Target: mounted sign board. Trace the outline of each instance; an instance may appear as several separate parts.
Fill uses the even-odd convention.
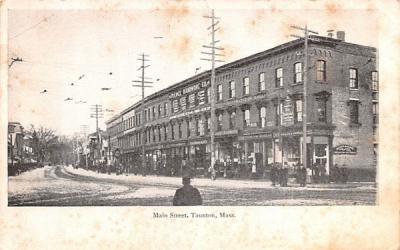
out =
[[[337,145],[339,146],[334,147],[334,152],[332,153],[337,154],[357,154],[357,148],[353,146],[349,145],[343,144],[341,145]]]
[[[282,125],[285,126],[289,126],[294,124],[294,108],[293,103],[289,96],[287,96],[284,101],[282,109]]]

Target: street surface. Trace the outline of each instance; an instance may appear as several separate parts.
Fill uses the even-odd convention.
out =
[[[96,173],[92,171],[63,166],[48,166],[27,172],[17,176],[8,177],[9,196],[8,201],[10,206],[109,206],[156,205],[168,206],[172,205],[172,199],[176,189],[182,186],[180,177],[149,176],[121,175]],[[209,179],[194,179],[191,184],[198,188],[203,198],[203,205],[215,206],[278,205],[374,205],[376,201],[376,188],[374,183],[321,184],[313,184],[306,187],[300,187],[296,184],[289,183],[289,187],[272,187],[271,182],[263,180],[241,180],[219,179],[213,181]]]

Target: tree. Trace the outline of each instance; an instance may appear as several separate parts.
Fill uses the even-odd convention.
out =
[[[37,158],[37,162],[42,162],[46,160],[46,156],[48,157],[50,150],[51,145],[57,142],[57,137],[54,130],[41,126],[38,128],[31,124],[31,126],[28,132],[29,133],[31,134],[33,143],[32,142],[33,151]]]

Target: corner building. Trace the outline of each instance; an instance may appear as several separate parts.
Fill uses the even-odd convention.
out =
[[[298,39],[224,65],[216,69],[215,97],[216,101],[216,121],[212,125],[210,119],[210,80],[211,72],[207,71],[180,82],[145,98],[143,112],[140,103],[136,103],[105,123],[109,132],[112,152],[120,151],[121,155],[120,159],[126,162],[140,162],[143,142],[148,166],[154,171],[179,165],[182,159],[191,160],[198,174],[206,172],[210,162],[210,129],[215,129],[215,141],[216,159],[221,163],[228,162],[251,171],[253,176],[263,176],[272,164],[286,162],[291,166],[302,162],[302,139],[304,60],[304,40]],[[348,169],[351,180],[375,180],[378,145],[377,141],[378,113],[378,78],[376,54],[375,48],[345,42],[345,32],[338,32],[337,38],[318,36],[311,36],[309,42],[309,63],[307,89],[307,165],[323,164],[328,175],[335,164]]]

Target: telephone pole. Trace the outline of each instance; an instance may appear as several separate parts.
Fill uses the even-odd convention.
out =
[[[215,122],[216,118],[215,111],[215,62],[224,62],[221,60],[217,60],[215,56],[224,56],[221,54],[217,54],[215,50],[223,50],[223,48],[215,46],[221,40],[216,40],[215,36],[216,32],[220,28],[216,28],[220,21],[214,21],[221,18],[214,16],[214,11],[212,8],[211,16],[204,16],[204,18],[211,19],[211,26],[207,27],[209,31],[211,28],[211,41],[210,45],[204,45],[201,47],[211,50],[211,52],[200,52],[203,54],[211,56],[211,58],[202,58],[200,60],[211,61],[211,81],[210,92],[211,96],[210,101],[210,110],[211,114],[210,118],[211,120],[210,137],[211,165],[211,169],[214,173],[215,153]]]
[[[308,63],[309,58],[308,53],[308,47],[309,33],[318,34],[318,32],[314,31],[308,29],[307,25],[304,26],[306,27],[292,26],[290,27],[292,28],[304,32],[304,37],[299,36],[295,35],[290,35],[297,38],[304,39],[304,54],[303,85],[303,105],[302,122],[303,142],[302,140],[303,165],[305,169],[308,167],[307,164],[307,99],[308,95],[307,91],[308,79],[308,70],[309,70],[308,66],[309,62]]]
[[[135,80],[131,82],[140,83],[140,86],[139,84],[135,85],[131,85],[134,87],[140,87],[142,91],[141,107],[140,111],[141,115],[141,124],[142,124],[141,128],[141,132],[142,138],[141,137],[142,147],[142,170],[145,171],[146,165],[145,148],[144,139],[146,135],[144,129],[145,119],[146,119],[144,115],[144,104],[145,92],[145,88],[149,87],[153,87],[150,84],[154,83],[151,81],[145,80],[150,78],[145,77],[145,68],[149,67],[151,65],[146,65],[146,62],[151,60],[148,59],[149,55],[142,53],[138,59],[137,60],[141,61],[141,67],[140,67],[136,70],[141,72],[140,80]]]

